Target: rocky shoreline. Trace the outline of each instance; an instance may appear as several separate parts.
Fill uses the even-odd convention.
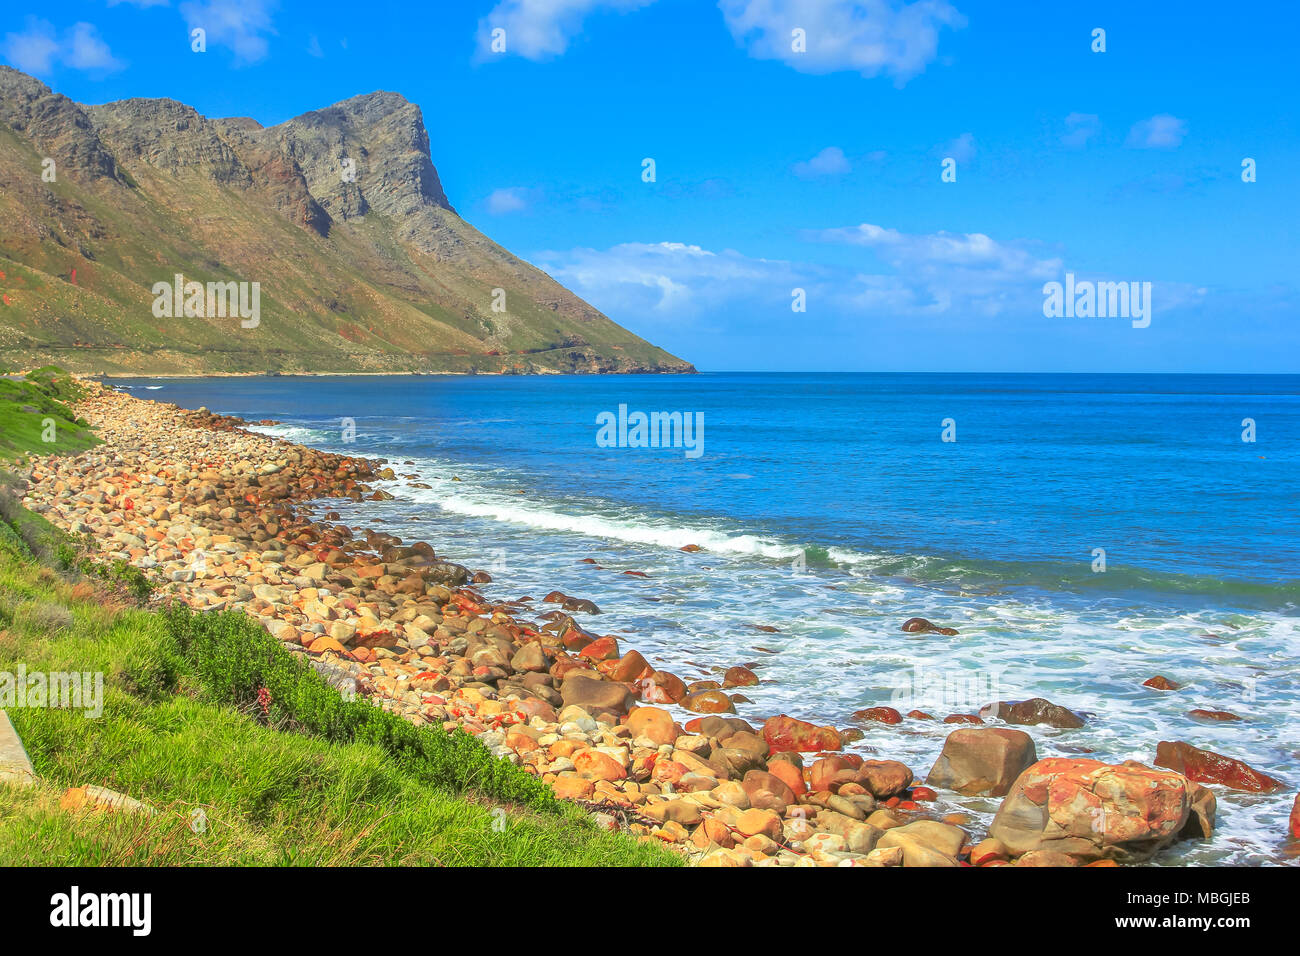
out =
[[[331,454],[246,431],[241,420],[150,402],[86,381],[86,396],[76,408],[106,443],[72,458],[32,458],[27,468],[24,504],[66,531],[89,538],[100,555],[128,560],[160,584],[158,591],[200,610],[237,609],[254,616],[290,651],[307,658],[346,694],[357,694],[416,723],[465,728],[496,754],[540,776],[559,796],[584,803],[603,825],[672,846],[700,865],[1031,866],[1114,865],[1146,861],[1178,839],[1213,839],[1216,799],[1209,785],[1280,795],[1284,785],[1234,760],[1178,742],[1160,741],[1155,766],[1037,755],[1033,737],[1012,725],[1081,726],[1082,718],[1046,700],[996,703],[978,715],[948,715],[943,722],[955,725],[923,786],[901,761],[864,759],[845,750],[855,733],[781,714],[743,719],[735,714],[757,677],[744,665],[731,666],[720,681],[686,683],[611,637],[589,631],[600,610],[591,600],[556,592],[504,602],[489,601],[475,588],[492,578],[444,559],[427,542],[407,542],[382,530],[346,526],[321,500],[391,498],[373,483],[398,477],[387,463]],[[938,790],[1004,798],[988,833],[974,833],[969,816],[936,812]],[[855,713],[855,720],[900,723],[905,717],[887,706]],[[950,631],[914,617],[902,623],[904,632]],[[1299,802],[1290,819],[1291,837],[1300,838]],[[909,720],[935,719],[914,711]]]

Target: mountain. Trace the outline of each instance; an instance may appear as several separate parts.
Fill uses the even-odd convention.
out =
[[[132,99],[95,106],[78,104],[23,73],[0,67],[0,366],[29,367],[52,363],[84,373],[357,372],[692,372],[693,367],[622,328],[541,271],[504,250],[459,217],[442,189],[420,108],[391,91],[362,95],[268,128],[248,118],[208,119],[184,104],[166,99]],[[212,307],[226,301],[207,293],[187,314],[183,301],[162,303],[157,283],[173,286],[178,273],[189,283],[245,283],[246,304],[258,303],[256,322]]]

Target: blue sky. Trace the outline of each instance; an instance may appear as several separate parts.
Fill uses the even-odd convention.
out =
[[[1296,4],[1049,3],[994,0],[516,0],[430,4],[298,2],[265,0],[127,0],[39,5],[17,0],[0,29],[0,57],[82,103],[166,95],[212,116],[247,115],[268,125],[360,93],[394,89],[422,107],[443,186],[460,214],[513,252],[539,265],[623,325],[707,369],[1182,371],[1300,372],[1300,129],[1297,124]],[[1122,317],[1046,318],[1042,285],[1069,272],[1080,280],[1152,283],[1153,317],[1145,329]],[[207,30],[207,53],[190,51],[192,27]],[[1242,182],[1244,158],[1256,160],[1257,182]],[[943,160],[956,160],[956,182],[941,181]],[[505,30],[505,53],[488,46],[495,28]],[[792,311],[793,289],[804,289],[806,312]],[[655,182],[641,178],[645,158],[655,159]],[[791,50],[794,28],[804,30],[805,51]],[[1096,28],[1105,29],[1105,52],[1092,52]]]

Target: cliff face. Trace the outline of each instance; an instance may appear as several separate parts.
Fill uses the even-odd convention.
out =
[[[21,73],[0,65],[0,293],[0,363],[13,366],[56,363],[79,372],[388,371],[574,372],[693,371],[691,366],[623,329],[540,271],[502,249],[459,217],[441,187],[421,110],[394,92],[372,92],[267,128],[248,118],[208,119],[184,104],[164,99],[133,99],[97,106],[81,106]],[[194,282],[259,282],[260,322],[250,329],[229,315],[156,316],[152,287],[179,274]],[[55,178],[41,175],[53,159]]]

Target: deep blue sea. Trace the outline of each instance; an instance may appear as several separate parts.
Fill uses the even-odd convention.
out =
[[[1090,717],[1083,731],[1034,730],[1040,755],[1089,753],[1101,759],[1151,761],[1160,739],[1180,739],[1245,760],[1294,786],[1300,777],[1300,376],[721,373],[692,376],[220,378],[113,381],[138,396],[283,424],[260,430],[330,450],[386,458],[402,478],[386,485],[394,502],[333,505],[353,525],[375,520],[403,538],[424,537],[449,558],[493,574],[487,593],[503,599],[560,590],[596,601],[604,613],[583,623],[643,651],[689,680],[716,676],[713,669],[747,662],[764,678],[741,716],[780,712],[847,727],[854,710],[880,704],[935,713],[971,712],[991,700],[1044,696]],[[1219,792],[1220,832],[1209,847],[1186,843],[1163,859],[1243,863],[1285,859],[1285,820],[1294,793],[1264,797]],[[678,412],[693,424],[690,447],[607,447],[599,441],[601,415],[617,418],[622,405],[634,440],[635,413]],[[902,759],[924,776],[951,727],[909,720],[896,727],[868,726],[858,751]],[[899,625],[916,614],[960,630],[956,637],[905,634]],[[1193,708],[1231,710],[1242,722],[1202,724],[1186,714]],[[1184,685],[1177,693],[1151,691],[1141,682],[1159,673]],[[952,801],[978,817],[996,808],[996,801]]]

